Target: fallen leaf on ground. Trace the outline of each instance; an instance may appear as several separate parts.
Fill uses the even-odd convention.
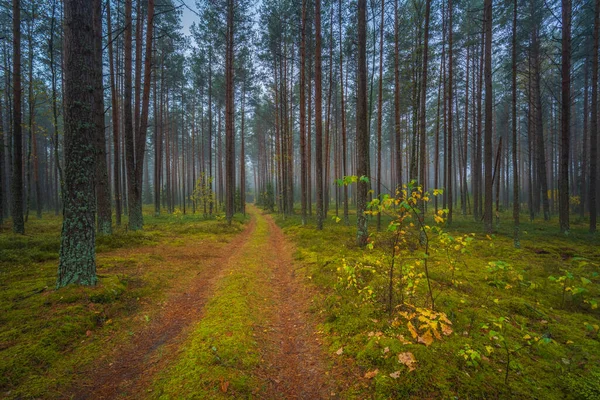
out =
[[[413,324],[409,321],[407,324],[407,326],[414,340],[415,339],[418,337],[418,334]]]
[[[421,343],[426,345],[427,346],[431,345],[432,344],[434,340],[432,335],[431,330],[427,330],[422,336],[419,336],[418,341],[418,343]]]
[[[229,385],[229,381],[221,381],[221,383],[220,388],[223,393],[226,393],[228,389]]]
[[[417,361],[413,353],[409,352],[405,352],[403,353],[399,353],[398,355],[398,359],[400,363],[408,367],[410,372],[411,371],[415,370],[415,366],[413,365],[417,363]]]
[[[441,325],[442,332],[445,336],[449,336],[453,331],[451,327],[448,325],[443,323],[439,324]]]
[[[367,379],[371,379],[375,377],[379,372],[378,369],[375,369],[375,370],[367,372],[364,377]]]

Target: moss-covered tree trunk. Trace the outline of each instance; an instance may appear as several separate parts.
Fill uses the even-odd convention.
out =
[[[74,0],[64,0],[64,108],[65,178],[64,209],[64,218],[62,232],[57,284],[59,288],[70,284],[95,285],[97,281],[95,258],[95,142],[97,126],[94,113],[95,65],[95,52],[93,20],[94,2]]]

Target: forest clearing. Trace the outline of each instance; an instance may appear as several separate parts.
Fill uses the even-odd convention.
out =
[[[599,199],[598,166],[600,0],[258,0],[0,0],[0,399],[600,399],[600,238],[596,229]]]

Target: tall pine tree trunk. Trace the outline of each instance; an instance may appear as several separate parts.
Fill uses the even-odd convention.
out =
[[[227,19],[226,42],[226,63],[225,67],[226,83],[226,98],[225,111],[226,115],[225,126],[225,143],[225,167],[226,215],[227,222],[231,224],[234,212],[235,200],[234,202],[235,190],[235,165],[234,118],[234,96],[233,79],[234,36],[233,32],[234,16],[234,0],[227,0]]]
[[[358,33],[358,46],[357,50],[358,68],[358,84],[357,93],[356,116],[357,168],[358,181],[357,186],[357,244],[364,247],[367,243],[368,236],[367,219],[365,214],[367,201],[368,187],[368,160],[369,142],[367,122],[367,80],[366,45],[366,0],[358,0],[358,19],[357,23]]]
[[[517,62],[516,58],[517,54],[517,9],[518,5],[517,0],[514,0],[513,5],[512,47],[512,133],[512,158],[513,180],[513,219],[514,227],[513,231],[514,247],[520,249],[520,222],[519,177],[517,158],[517,126],[518,122],[517,113]]]
[[[599,37],[600,15],[600,0],[595,0],[593,40],[592,63],[592,83],[591,106],[592,110],[591,114],[590,133],[590,157],[589,190],[590,228],[590,232],[596,232],[597,226],[597,201],[596,196],[597,192],[598,133],[598,55]]]
[[[492,116],[493,108],[492,85],[492,66],[491,57],[492,53],[491,49],[492,39],[492,0],[484,0],[484,20],[485,42],[484,50],[485,54],[484,70],[485,90],[485,120],[484,143],[484,162],[485,166],[484,201],[484,229],[486,233],[492,233],[493,227],[493,215],[492,211],[493,201],[493,197],[492,152],[492,124],[493,120]]]
[[[102,0],[93,0],[94,4],[94,52],[95,58],[94,69],[94,114],[96,130],[96,136],[95,140],[96,150],[96,189],[97,211],[97,228],[99,234],[109,235],[112,234],[112,214],[110,189],[108,175],[104,118],[104,98],[102,62]]]
[[[13,20],[12,19],[13,38],[13,122],[13,153],[12,190],[12,196],[11,211],[13,223],[13,232],[19,234],[24,234],[23,200],[23,196],[22,135],[21,89],[21,61],[20,0],[12,0]]]
[[[96,64],[94,24],[94,8],[97,1],[64,0],[64,87],[65,168],[64,218],[62,231],[57,284],[58,288],[71,284],[93,285],[97,283],[95,256],[95,141],[97,130],[94,108],[94,92],[88,89],[95,86]]]
[[[322,124],[322,75],[321,44],[321,0],[315,0],[315,156],[316,178],[316,203],[317,229],[320,230],[323,228],[324,213],[323,206],[323,152],[322,133],[323,129]]]
[[[570,125],[571,89],[570,91],[571,80],[570,76],[571,70],[571,17],[572,9],[571,0],[562,0],[562,64],[561,71],[562,79],[561,90],[562,94],[561,115],[561,146],[559,171],[559,223],[561,233],[568,233],[570,229],[569,218],[569,163],[570,141]]]

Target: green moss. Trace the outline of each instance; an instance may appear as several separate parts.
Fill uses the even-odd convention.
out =
[[[213,296],[204,309],[204,316],[194,329],[187,341],[183,346],[180,358],[158,375],[152,387],[151,397],[163,399],[192,398],[250,398],[260,390],[261,382],[252,374],[260,361],[260,354],[255,335],[255,330],[264,316],[264,310],[260,307],[265,303],[263,298],[268,290],[268,271],[265,267],[265,260],[261,258],[264,252],[261,248],[268,245],[267,238],[267,226],[264,218],[259,218],[253,238],[244,247],[236,258],[231,260],[224,277],[218,282]],[[222,386],[226,381],[228,386],[225,393]]]
[[[357,261],[372,264],[383,255],[381,248],[382,238],[375,235],[375,250],[361,250],[355,246],[356,219],[351,215],[351,226],[347,227],[328,218],[323,232],[316,230],[314,221],[303,227],[299,216],[278,218],[277,222],[296,245],[296,259],[305,266],[306,275],[319,291],[316,307],[324,319],[323,328],[332,356],[343,346],[343,356],[354,360],[364,372],[378,370],[378,374],[372,379],[353,383],[340,395],[344,398],[524,398],[560,399],[565,398],[597,398],[598,370],[594,366],[600,363],[599,338],[592,325],[600,323],[600,313],[584,300],[600,298],[600,281],[596,274],[600,272],[600,237],[588,234],[585,223],[573,223],[570,236],[566,238],[559,232],[558,224],[540,221],[521,223],[521,250],[513,249],[513,228],[508,214],[502,214],[500,228],[491,241],[482,233],[483,226],[473,222],[471,217],[455,216],[450,233],[455,236],[473,232],[477,234],[454,277],[461,283],[452,285],[446,263],[431,260],[430,269],[437,309],[446,313],[452,322],[454,333],[427,346],[412,343],[411,335],[404,325],[394,326],[384,309],[385,276],[364,274],[358,277],[373,287],[377,295],[375,302],[362,303],[355,291],[335,289],[338,278],[337,268],[342,265],[342,258],[351,263]],[[581,276],[591,279],[583,295],[566,296],[565,306],[561,307],[561,287],[547,279],[551,274],[557,276],[564,270],[570,270],[576,277],[573,281],[575,287]],[[491,341],[482,326],[501,316],[510,318],[501,331],[511,352],[508,380],[505,384],[506,354],[501,341]],[[489,262],[503,260],[511,266],[511,289],[492,286],[487,268]],[[484,357],[477,368],[467,366],[457,354],[466,344]],[[411,351],[417,360],[416,369],[411,372],[398,362],[397,354]],[[420,306],[425,303],[426,293],[423,280],[414,301]],[[526,336],[552,339],[549,344],[527,344]],[[587,265],[577,264],[576,257],[586,257]],[[401,378],[395,379],[388,374],[401,371]],[[389,270],[385,261],[379,270],[384,273]]]
[[[155,304],[164,300],[168,289],[180,282],[186,281],[189,274],[196,274],[203,265],[190,265],[186,263],[170,263],[169,268],[165,268],[164,257],[130,252],[115,252],[119,249],[165,244],[177,237],[192,243],[228,240],[242,230],[244,220],[238,217],[232,228],[225,228],[217,220],[205,220],[199,216],[187,215],[182,223],[176,223],[175,218],[167,215],[160,218],[151,217],[149,208],[145,216],[148,223],[144,231],[132,232],[123,228],[115,229],[113,235],[97,237],[97,270],[100,284],[92,288],[69,286],[60,290],[54,290],[62,219],[46,213],[43,219],[31,219],[27,226],[28,235],[14,235],[8,226],[0,227],[0,392],[4,398],[62,398],[74,380],[80,380],[78,373],[106,351],[106,342],[109,338],[112,346],[129,340],[127,332],[135,330],[142,311],[145,315],[152,312],[143,308],[148,304]]]

